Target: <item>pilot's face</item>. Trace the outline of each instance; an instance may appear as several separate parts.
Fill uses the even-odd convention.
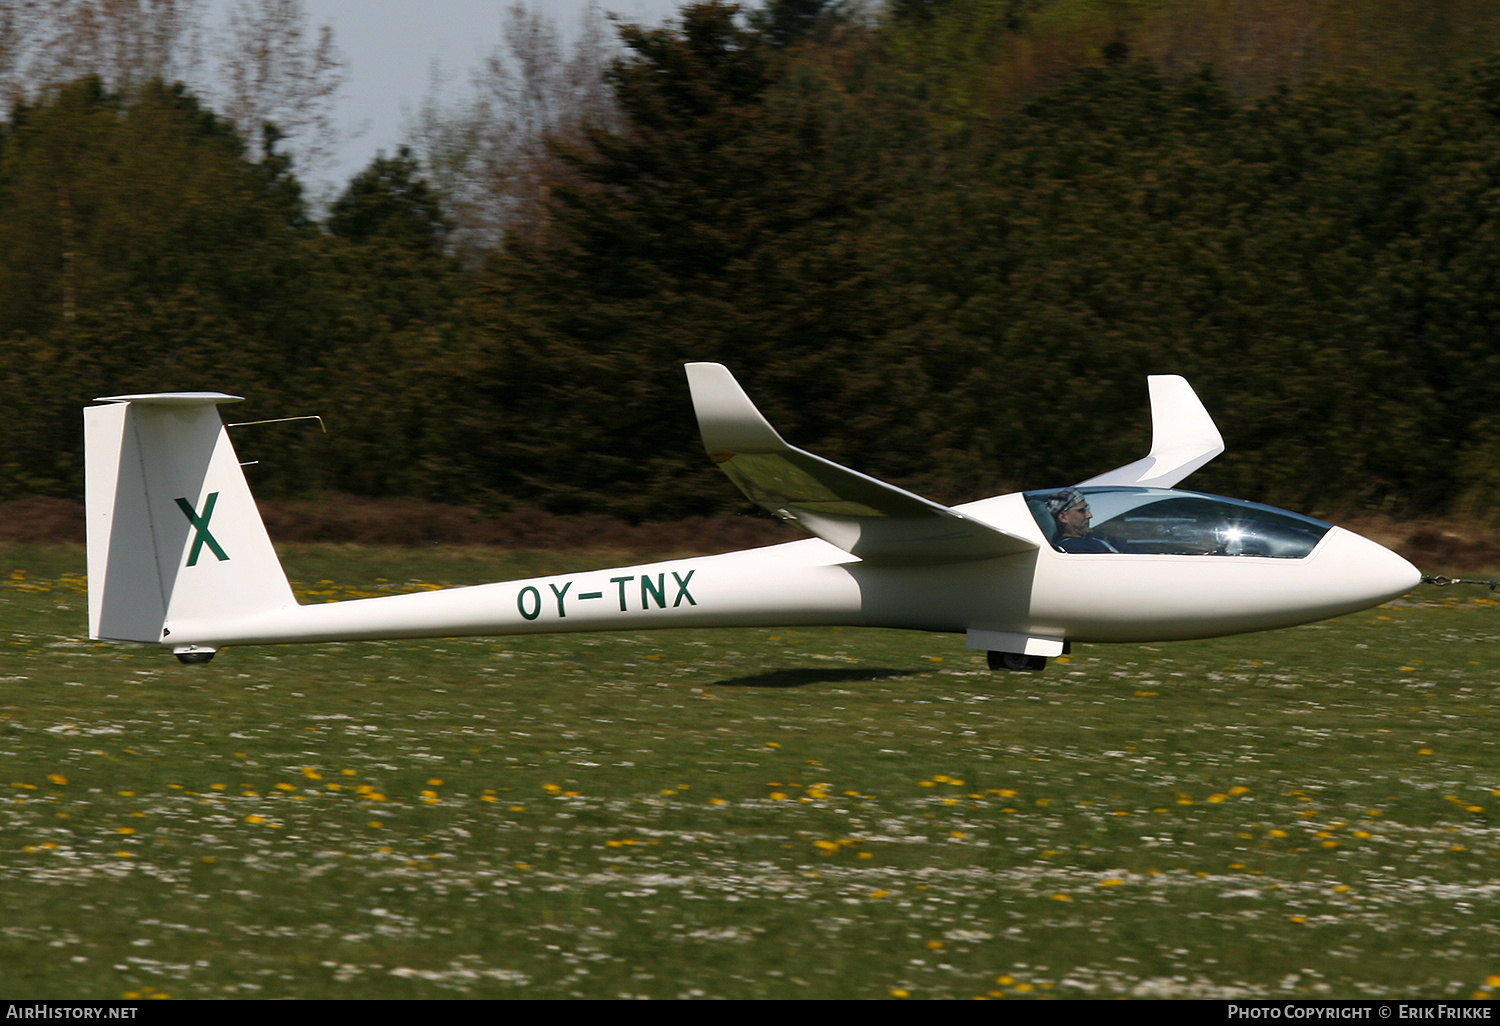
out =
[[[1063,537],[1083,537],[1087,535],[1090,529],[1091,515],[1088,505],[1085,501],[1056,515]]]

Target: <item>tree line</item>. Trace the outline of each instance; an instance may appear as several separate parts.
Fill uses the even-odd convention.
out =
[[[1202,21],[1202,5],[1031,0],[908,0],[871,11],[822,0],[780,0],[746,12],[725,3],[689,4],[662,27],[622,26],[619,56],[558,86],[573,113],[540,119],[548,148],[480,136],[473,118],[430,119],[414,150],[377,158],[321,216],[312,216],[273,129],[253,148],[233,121],[160,78],[124,91],[93,75],[62,82],[17,103],[0,130],[0,379],[10,414],[0,424],[0,496],[78,493],[81,475],[77,408],[99,394],[206,387],[249,396],[244,420],[321,413],[329,435],[295,424],[236,430],[263,495],[329,490],[658,519],[742,508],[699,445],[680,365],[696,359],[727,363],[790,441],[945,502],[1075,481],[1140,456],[1150,442],[1144,375],[1179,372],[1191,380],[1223,428],[1229,451],[1192,479],[1193,486],[1333,516],[1348,511],[1488,515],[1500,500],[1499,301],[1500,60],[1479,56],[1433,64],[1431,24],[1372,43],[1356,32],[1362,0],[1319,6],[1309,64],[1269,64],[1246,82],[1183,55],[1234,34]],[[1486,8],[1440,4],[1457,38],[1493,33]],[[1295,32],[1298,4],[1285,4],[1277,31]]]

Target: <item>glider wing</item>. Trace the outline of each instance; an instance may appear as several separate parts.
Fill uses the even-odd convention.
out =
[[[879,563],[947,563],[998,557],[1039,548],[1035,542],[998,529],[942,505],[789,445],[764,418],[726,367],[711,363],[695,363],[685,366],[702,437],[709,456],[753,502],[862,560]]]

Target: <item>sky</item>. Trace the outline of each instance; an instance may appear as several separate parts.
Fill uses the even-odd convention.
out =
[[[334,165],[317,177],[339,190],[381,151],[392,155],[402,140],[402,130],[432,90],[435,68],[449,84],[441,95],[456,99],[467,95],[469,74],[501,41],[502,14],[514,0],[303,0],[312,26],[331,25],[346,62],[346,79],[337,110],[341,141]],[[603,13],[619,15],[627,22],[656,26],[674,15],[685,0],[596,0]],[[569,36],[575,32],[591,0],[532,0]]]

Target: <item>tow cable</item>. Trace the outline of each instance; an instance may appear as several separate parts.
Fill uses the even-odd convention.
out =
[[[1440,587],[1444,587],[1452,585],[1480,585],[1487,586],[1492,593],[1500,587],[1500,579],[1481,580],[1477,579],[1458,579],[1440,575],[1423,575],[1421,579],[1423,583],[1429,584]]]

